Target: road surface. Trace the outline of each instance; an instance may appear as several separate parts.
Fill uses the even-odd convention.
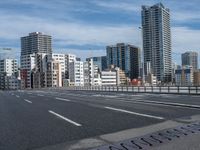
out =
[[[80,140],[118,132],[130,129],[139,129],[163,123],[170,120],[175,121],[183,120],[195,115],[200,115],[200,96],[190,95],[144,94],[138,94],[117,92],[69,91],[62,89],[54,90],[33,90],[11,91],[0,91],[0,150],[23,150],[40,149],[44,148],[49,149],[54,145],[61,145],[64,143],[73,143]]]

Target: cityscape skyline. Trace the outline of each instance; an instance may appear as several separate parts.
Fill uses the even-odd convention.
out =
[[[78,3],[75,1],[60,1],[55,4],[55,0],[48,4],[48,10],[46,5],[40,5],[45,3],[45,1],[36,1],[22,2],[17,0],[11,1],[1,2],[1,16],[2,23],[0,26],[1,35],[0,36],[1,47],[10,47],[16,50],[19,56],[20,48],[20,41],[19,37],[25,36],[28,33],[36,31],[40,31],[53,36],[53,50],[57,52],[81,54],[84,58],[88,57],[91,50],[97,55],[104,55],[106,51],[106,45],[114,44],[121,42],[129,43],[141,47],[141,36],[138,27],[141,26],[141,5],[151,5],[161,1],[156,0],[148,1],[132,2],[128,0],[124,1],[110,1],[109,3],[105,3],[105,1],[86,1]],[[198,17],[199,8],[197,7],[198,1],[194,0],[191,2],[182,2],[183,4],[179,9],[178,2],[162,0],[162,3],[171,10],[172,40],[172,50],[174,59],[178,60],[177,64],[181,64],[181,57],[180,52],[189,51],[199,51],[198,36],[200,33]],[[184,9],[188,6],[193,8],[192,10]],[[44,17],[48,12],[49,16]],[[52,13],[59,9],[56,13]],[[12,23],[8,24],[12,19]],[[66,8],[62,7],[66,5]],[[123,17],[123,21],[119,21],[122,19]]]

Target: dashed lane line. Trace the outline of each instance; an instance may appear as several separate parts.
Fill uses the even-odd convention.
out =
[[[164,120],[164,118],[162,117],[156,116],[145,114],[134,112],[122,109],[115,108],[111,107],[103,107],[110,110],[112,110],[117,111],[130,114],[141,116],[151,118],[162,120]]]
[[[51,110],[49,110],[49,113],[53,114],[55,116],[68,122],[74,125],[79,127],[82,126],[82,125],[71,120],[55,112]]]

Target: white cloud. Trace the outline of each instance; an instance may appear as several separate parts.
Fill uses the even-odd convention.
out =
[[[119,10],[117,11],[121,10],[129,12],[140,12],[141,6],[137,5],[133,5],[135,4],[132,2],[116,1],[101,1],[97,0],[93,2],[98,6],[102,7],[109,8],[108,10],[110,9],[115,10]]]
[[[6,15],[8,16],[0,16],[0,18],[3,23],[4,24],[0,24],[0,38],[7,39],[18,39],[22,36],[26,36],[29,32],[37,31],[41,31],[47,34],[49,34],[53,36],[53,38],[60,40],[61,42],[66,44],[67,45],[74,44],[81,45],[94,43],[92,44],[105,44],[103,45],[112,44],[118,42],[128,42],[132,43],[132,41],[136,41],[136,43],[138,43],[139,33],[137,26],[133,25],[133,26],[129,25],[109,26],[104,26],[98,25],[96,26],[82,23],[76,23],[56,22],[52,22],[48,20],[44,20],[39,18],[22,16],[13,16]]]
[[[196,12],[192,11],[186,11],[188,10],[182,11],[183,10],[179,11],[175,11],[171,12],[171,15],[172,19],[176,22],[191,22],[191,21],[195,22],[199,22],[200,18],[200,11],[194,11]]]
[[[192,50],[200,52],[200,30],[194,30],[187,27],[173,27],[172,30],[172,40],[173,48],[174,52],[178,53],[182,53],[189,50]]]

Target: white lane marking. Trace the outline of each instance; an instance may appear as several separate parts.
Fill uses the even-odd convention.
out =
[[[127,113],[140,116],[152,118],[161,120],[165,119],[162,117],[156,116],[144,114],[139,113],[125,110],[111,107],[104,107],[104,108],[116,111]]]
[[[160,101],[160,102],[155,101],[143,100],[134,100],[138,102],[149,103],[161,104],[170,105],[185,107],[189,107],[196,108],[200,108],[200,105],[194,105],[186,104],[178,103],[164,102]]]
[[[76,126],[82,126],[82,125],[71,120],[61,115],[50,110],[49,109],[49,113],[50,113],[68,122]]]
[[[67,102],[72,101],[67,99],[56,97],[55,99],[62,101],[66,101]]]
[[[43,96],[45,95],[38,94],[38,96]]]
[[[33,103],[32,102],[26,99],[23,100],[27,102],[29,103]]]
[[[21,97],[17,95],[16,95],[17,98]]]
[[[32,93],[27,93],[30,95],[32,95]]]

